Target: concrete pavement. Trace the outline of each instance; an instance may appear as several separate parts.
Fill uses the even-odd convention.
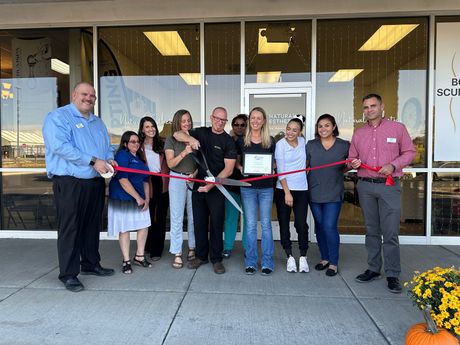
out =
[[[116,274],[111,277],[79,276],[86,289],[82,292],[74,293],[67,291],[58,279],[56,240],[0,239],[0,344],[67,344],[164,344],[168,345],[191,344],[265,344],[303,344],[404,344],[405,333],[412,324],[423,321],[422,316],[411,303],[405,291],[398,296],[387,291],[385,278],[365,284],[355,282],[354,277],[366,268],[366,253],[364,245],[342,245],[339,273],[336,277],[328,277],[322,272],[314,271],[313,266],[320,260],[316,244],[312,244],[307,256],[312,271],[307,274],[294,274],[285,272],[285,259],[279,244],[275,244],[276,251],[275,272],[270,276],[245,276],[242,249],[239,245],[230,259],[224,261],[227,272],[221,276],[213,273],[211,264],[204,265],[197,270],[171,268],[172,255],[166,253],[150,270],[133,265],[133,275],[122,275],[121,270],[121,258],[117,241],[101,241],[102,266],[116,268]],[[445,267],[460,264],[460,246],[406,246],[401,246],[403,271],[401,282],[409,280],[414,270],[424,270],[438,265]]]

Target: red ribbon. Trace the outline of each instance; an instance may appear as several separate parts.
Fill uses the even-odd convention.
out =
[[[386,180],[385,185],[388,186],[394,186],[394,179],[392,175],[391,174],[386,176]],[[372,167],[367,165],[363,163],[362,162],[360,167],[373,171],[377,172],[383,167]]]
[[[248,178],[239,181],[246,182],[251,182],[259,180],[266,179],[297,173],[321,169],[334,166],[348,163],[352,161],[352,159],[348,159],[336,162],[308,168],[280,173]],[[213,184],[219,184],[215,182],[181,176],[172,175],[154,172],[123,167],[118,166],[114,166],[114,170],[118,171],[141,174],[157,176],[180,179],[185,180],[191,182],[206,183]],[[362,163],[360,167],[366,169],[377,172],[382,168],[380,167],[372,167]],[[394,186],[394,181],[392,175],[387,175],[385,185],[390,186]]]
[[[276,174],[267,175],[249,178],[239,180],[245,182],[249,182],[270,178],[292,174],[296,173],[309,171],[322,169],[324,168],[345,164],[352,161],[351,159],[347,159],[340,161],[336,162],[322,165],[314,167],[292,171],[285,172]]]
[[[215,182],[207,181],[199,179],[191,178],[183,176],[170,175],[168,174],[153,172],[148,171],[129,168],[117,166],[114,166],[114,170],[119,171],[133,173],[143,174],[148,175],[159,176],[163,177],[180,179],[185,180],[191,182],[207,183],[212,184],[218,184]]]

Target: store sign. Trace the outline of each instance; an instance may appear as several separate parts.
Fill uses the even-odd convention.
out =
[[[436,51],[436,79],[435,110],[434,161],[460,161],[460,151],[457,144],[460,142],[460,41],[457,36],[460,31],[460,23],[437,23]]]

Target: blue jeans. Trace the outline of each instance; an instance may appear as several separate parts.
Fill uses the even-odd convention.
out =
[[[195,248],[195,244],[194,223],[192,205],[192,192],[186,188],[186,180],[171,178],[169,182],[169,191],[170,195],[169,199],[170,205],[170,253],[175,254],[182,253],[183,233],[183,226],[184,212],[186,209],[187,215],[187,222],[188,244],[189,248]],[[171,171],[171,175],[177,176],[181,176],[181,175]]]
[[[224,250],[232,250],[233,248],[236,235],[239,217],[240,212],[236,209],[230,201],[226,199],[225,202],[224,242]],[[229,191],[230,194],[241,207],[241,198],[239,194]],[[243,216],[243,226],[241,231],[242,235],[243,248],[246,248],[245,239],[245,222]]]
[[[328,261],[331,264],[337,266],[339,255],[339,249],[340,239],[337,226],[340,212],[342,206],[342,202],[317,203],[311,202],[310,205],[315,222],[315,228],[316,236],[322,260]]]
[[[265,188],[261,189],[242,187],[241,194],[246,223],[246,252],[245,263],[246,267],[257,267],[258,254],[257,245],[257,232],[258,214],[260,211],[260,220],[262,232],[262,238],[261,242],[262,252],[262,268],[274,269],[274,262],[273,258],[274,250],[274,246],[271,222],[271,215],[274,191],[273,188]]]

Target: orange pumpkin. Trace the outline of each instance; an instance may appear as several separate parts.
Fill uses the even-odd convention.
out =
[[[450,333],[444,329],[437,329],[437,332],[430,332],[427,327],[427,323],[418,323],[411,327],[408,331],[406,335],[405,341],[405,345],[459,345],[459,341]]]

